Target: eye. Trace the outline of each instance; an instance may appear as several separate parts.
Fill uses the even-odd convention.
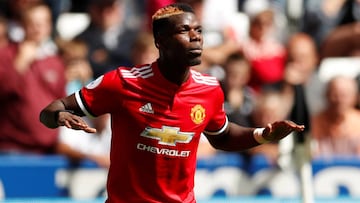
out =
[[[177,32],[181,33],[185,33],[189,31],[188,30],[184,28],[181,29]]]
[[[177,33],[186,33],[190,30],[189,29],[185,27],[181,27],[177,29]]]

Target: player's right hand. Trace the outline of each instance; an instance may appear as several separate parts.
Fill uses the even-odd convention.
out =
[[[64,126],[71,129],[78,130],[82,130],[88,133],[96,133],[97,130],[96,129],[91,127],[80,117],[69,112],[64,111],[60,111],[58,115],[58,119],[57,122],[59,126]]]

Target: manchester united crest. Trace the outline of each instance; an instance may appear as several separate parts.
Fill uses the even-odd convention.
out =
[[[195,105],[191,110],[191,111],[190,115],[192,120],[195,124],[199,124],[203,122],[205,118],[206,114],[205,113],[205,109],[199,104]]]

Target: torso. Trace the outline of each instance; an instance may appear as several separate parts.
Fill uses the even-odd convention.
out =
[[[359,154],[360,150],[360,125],[357,123],[360,119],[360,113],[356,110],[349,110],[344,116],[343,120],[339,121],[335,121],[328,118],[332,117],[325,113],[320,114],[313,119],[312,129],[312,135],[315,139],[317,141],[318,155],[332,155],[336,154],[341,155],[354,155]]]
[[[109,104],[103,104],[109,107],[108,112],[112,113],[112,124],[113,134],[112,139],[111,166],[109,173],[109,202],[140,202],[145,200],[149,202],[195,202],[193,191],[193,178],[196,166],[196,153],[200,135],[205,129],[213,131],[219,130],[225,124],[225,114],[222,108],[222,92],[218,83],[213,77],[205,76],[191,70],[191,76],[185,83],[180,86],[171,83],[161,76],[156,64],[146,66],[131,68],[120,68],[115,72],[105,75],[101,83],[107,82],[120,85],[111,96]],[[95,115],[106,113],[99,110],[96,103],[88,104]],[[127,189],[120,189],[124,183],[128,185]],[[87,95],[87,90],[82,90],[83,95]]]

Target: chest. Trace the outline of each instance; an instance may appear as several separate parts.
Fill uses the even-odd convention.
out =
[[[327,133],[325,134],[329,135],[334,138],[354,137],[358,137],[360,134],[360,127],[358,124],[359,118],[360,120],[360,115],[358,114],[349,113],[344,116],[344,118],[338,120],[334,119],[328,119],[327,121],[325,118],[322,124],[323,128],[326,129]]]
[[[187,90],[177,91],[166,91],[144,90],[138,90],[136,94],[128,94],[123,101],[128,117],[137,121],[145,125],[152,125],[150,126],[159,128],[163,126],[171,126],[180,128],[189,131],[195,131],[199,130],[202,131],[205,127],[209,119],[213,113],[213,107],[208,99],[207,100],[206,94],[200,92]]]

